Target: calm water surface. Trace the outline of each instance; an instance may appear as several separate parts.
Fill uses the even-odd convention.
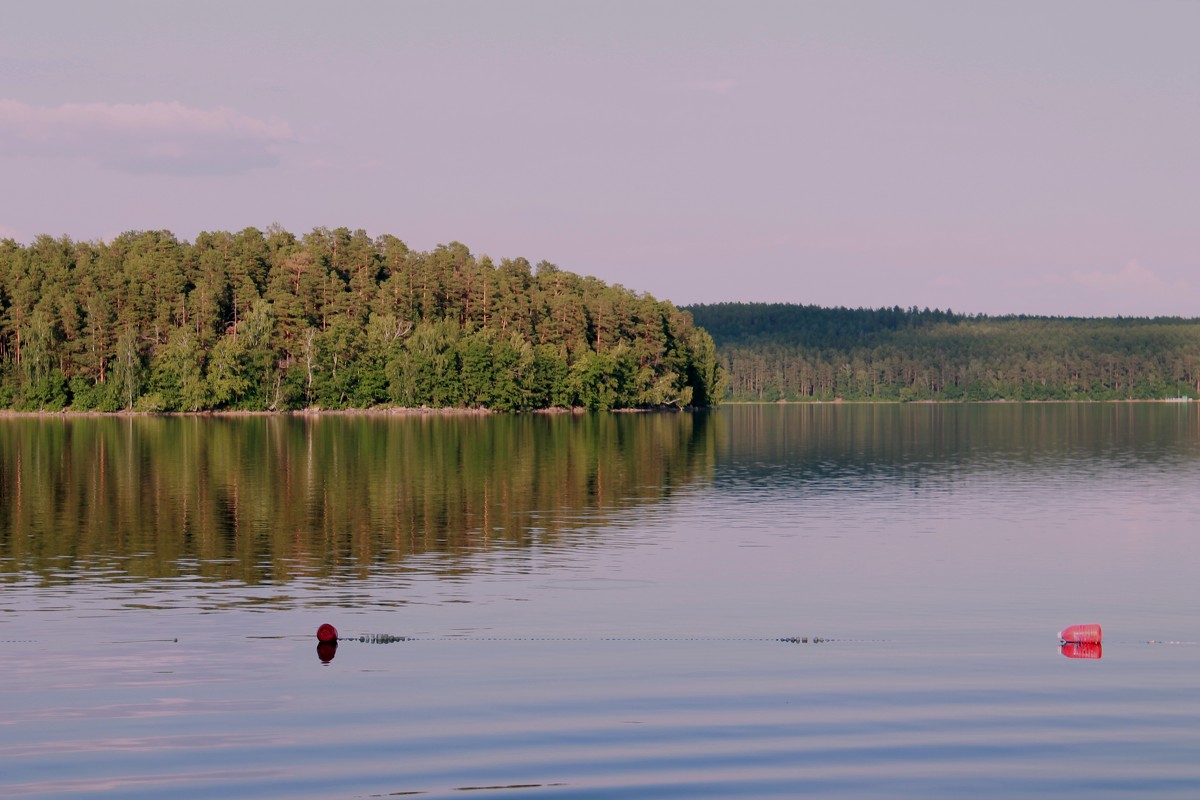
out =
[[[163,798],[495,797],[499,798],[1038,797],[1200,797],[1200,411],[1195,404],[1010,405],[740,406],[703,414],[432,417],[0,419],[0,775],[4,797]],[[1084,621],[1105,625],[1101,659],[1065,658],[1056,631]],[[349,638],[381,633],[412,638],[390,643],[347,642],[319,655],[314,630],[325,621]]]

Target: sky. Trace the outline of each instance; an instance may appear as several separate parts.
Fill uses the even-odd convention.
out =
[[[103,241],[125,231],[166,228],[190,241],[201,231],[279,225],[300,235],[322,225],[393,234],[420,251],[457,240],[477,255],[543,261],[680,304],[766,301],[854,307],[915,306],[985,314],[1200,317],[1200,1],[946,1],[448,0],[403,2],[39,0],[0,8],[0,237],[28,243],[39,234]]]

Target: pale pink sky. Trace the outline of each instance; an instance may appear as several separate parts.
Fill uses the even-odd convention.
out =
[[[707,2],[688,0],[537,2],[49,2],[7,4],[0,18],[0,236],[27,242],[40,232],[96,240],[130,229],[169,228],[188,240],[202,230],[281,224],[299,234],[321,224],[395,234],[420,250],[456,239],[491,257],[525,256],[681,303],[760,300],[854,306],[915,305],[985,313],[1200,315],[1200,2]]]

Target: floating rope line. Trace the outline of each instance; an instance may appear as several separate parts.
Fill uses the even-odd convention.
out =
[[[325,639],[321,641],[352,642],[375,644],[385,644],[415,642],[460,642],[464,643],[481,642],[771,642],[795,644],[814,644],[838,642],[847,643],[885,643],[893,640],[875,639],[839,639],[815,636],[769,637],[647,636],[627,637],[623,636],[585,637],[562,636],[554,637],[452,636],[405,636],[381,633],[372,633],[340,638]]]
[[[320,626],[317,633],[318,640],[327,645],[345,641],[374,644],[385,644],[415,642],[675,642],[770,642],[792,644],[855,643],[880,644],[894,643],[894,639],[837,638],[818,636],[758,637],[689,636],[603,636],[595,637],[573,636],[528,636],[520,637],[453,635],[431,636],[412,636],[381,633],[369,633],[342,639],[333,626],[327,623]],[[1067,628],[1060,635],[1060,645],[1078,645],[1082,643],[1068,638],[1064,634],[1085,629],[1086,637],[1077,637],[1085,644],[1094,645],[1099,643],[1101,633],[1099,625]],[[1200,642],[1173,640],[1140,640],[1133,642],[1121,642],[1121,644],[1169,645],[1198,645]]]
[[[385,644],[409,641],[414,641],[413,637],[400,636],[396,636],[388,634],[366,634],[355,638],[351,637],[350,641],[355,641],[376,644]]]

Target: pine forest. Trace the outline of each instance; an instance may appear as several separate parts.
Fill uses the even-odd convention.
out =
[[[510,411],[566,407],[601,409],[712,406],[726,390],[712,339],[674,305],[541,262],[535,267],[521,257],[494,262],[455,242],[421,253],[390,234],[372,238],[361,230],[318,228],[300,238],[274,225],[265,231],[204,232],[189,243],[164,230],[127,232],[108,242],[82,242],[42,235],[27,247],[11,240],[0,241],[0,408],[36,411],[171,411],[328,409],[394,407],[481,408]]]
[[[873,400],[877,401],[1106,400],[1200,398],[1200,318],[1083,318],[1016,316],[988,317],[917,308],[849,309],[787,304],[722,303],[684,307],[716,341],[721,359],[730,376],[728,399],[739,401]]]

